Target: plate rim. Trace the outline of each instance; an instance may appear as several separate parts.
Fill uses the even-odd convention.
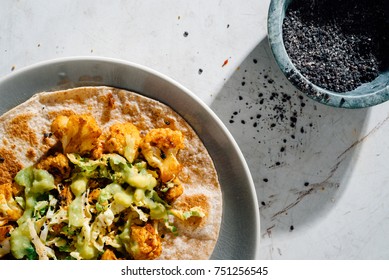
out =
[[[253,205],[255,210],[253,214],[256,222],[257,223],[254,229],[255,233],[254,256],[255,259],[259,259],[260,229],[260,220],[259,205],[257,197],[257,193],[253,179],[247,162],[238,144],[226,126],[212,109],[199,97],[193,92],[172,78],[156,70],[147,66],[122,59],[102,56],[69,56],[45,60],[28,65],[18,69],[0,78],[0,87],[4,84],[16,77],[25,75],[37,69],[60,63],[72,63],[84,61],[92,62],[109,63],[118,64],[127,67],[138,69],[165,81],[169,84],[183,92],[199,105],[210,115],[217,125],[222,130],[228,141],[232,146],[238,157],[248,183],[248,189],[250,193],[251,202]],[[0,100],[2,95],[0,91]]]

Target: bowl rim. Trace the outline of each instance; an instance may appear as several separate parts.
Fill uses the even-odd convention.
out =
[[[311,82],[304,76],[300,72],[294,65],[289,57],[283,42],[282,29],[283,21],[287,7],[293,0],[271,0],[268,11],[267,28],[269,44],[276,62],[279,67],[288,80],[299,90],[312,99],[329,106],[353,109],[369,107],[385,102],[389,99],[389,80],[384,87],[374,90],[373,89],[363,94],[356,94],[361,86],[370,84],[371,83],[366,83],[351,91],[340,93],[334,92],[323,88],[316,85]],[[382,73],[389,78],[389,70]]]
[[[223,134],[232,147],[244,172],[244,176],[247,181],[250,201],[256,211],[252,214],[256,223],[253,228],[254,234],[254,244],[252,246],[254,250],[253,255],[254,259],[259,259],[260,229],[260,220],[259,205],[256,193],[255,185],[249,168],[244,156],[239,146],[226,126],[211,108],[198,96],[178,82],[170,77],[149,67],[122,59],[114,58],[103,56],[68,56],[41,61],[24,67],[23,67],[0,78],[0,89],[3,84],[8,83],[14,79],[40,69],[48,67],[53,67],[53,65],[67,63],[72,63],[89,62],[114,64],[115,66],[119,66],[131,68],[144,72],[166,82],[172,86],[175,87],[186,94],[191,100],[199,105],[201,109],[205,111],[212,119],[218,127],[222,130]],[[110,87],[115,85],[106,85]],[[0,91],[0,99],[2,93]]]

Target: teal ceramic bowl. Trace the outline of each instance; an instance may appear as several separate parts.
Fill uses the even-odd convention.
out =
[[[282,27],[286,9],[293,0],[271,0],[268,13],[268,37],[271,49],[273,53],[275,60],[286,77],[294,86],[309,97],[321,103],[335,107],[350,108],[361,108],[373,106],[389,100],[389,70],[381,73],[376,79],[368,83],[363,84],[357,88],[351,91],[340,93],[334,92],[320,87],[314,84],[304,77],[293,64],[287,53],[283,42]]]

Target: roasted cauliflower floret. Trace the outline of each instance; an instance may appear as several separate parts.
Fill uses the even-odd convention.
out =
[[[101,256],[101,260],[118,260],[118,259],[113,251],[109,249],[106,249],[102,255]]]
[[[61,141],[64,153],[77,153],[82,155],[91,153],[94,149],[98,148],[100,142],[99,138],[102,132],[95,120],[91,115],[84,114],[80,115],[72,115],[68,116],[60,115],[55,118],[51,125],[51,129],[56,137]]]
[[[58,198],[58,202],[59,206],[66,210],[67,210],[69,205],[70,205],[73,200],[73,195],[70,186],[60,184],[58,188],[59,193]]]
[[[157,187],[156,190],[159,196],[160,197],[170,204],[171,203],[175,201],[184,191],[184,189],[179,179],[175,177],[175,179],[171,181]]]
[[[36,168],[45,170],[52,174],[58,182],[69,177],[71,169],[69,165],[69,161],[67,157],[63,154],[59,153],[53,156],[49,156],[41,160],[36,166]]]
[[[118,123],[111,126],[109,130],[109,134],[106,140],[104,145],[107,152],[112,153],[117,153],[125,157],[131,164],[138,155],[138,150],[141,139],[139,131],[136,126],[131,123],[126,123]]]
[[[170,181],[175,178],[181,169],[181,166],[176,157],[179,150],[185,148],[184,141],[184,136],[180,131],[176,131],[169,128],[159,128],[157,129],[153,129],[148,132],[141,143],[142,154],[146,159],[149,164],[153,167],[159,169],[162,182],[166,182]]]
[[[91,191],[90,192],[88,196],[88,199],[89,203],[96,203],[98,201],[101,191],[99,188],[96,188]]]
[[[6,255],[11,252],[10,237],[11,236],[10,233],[12,232],[13,228],[13,226],[9,225],[5,226],[0,226],[0,258]]]
[[[148,260],[155,259],[161,255],[162,249],[161,240],[159,236],[156,232],[154,228],[151,224],[146,224],[145,226],[131,225],[131,231],[130,235],[131,241],[134,245],[130,247],[131,252],[129,252],[135,260]]]
[[[21,208],[15,200],[12,195],[12,184],[10,183],[6,183],[1,185],[0,186],[0,226],[6,225],[9,221],[16,221],[22,216],[23,212]]]

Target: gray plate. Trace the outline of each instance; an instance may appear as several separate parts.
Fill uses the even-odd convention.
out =
[[[249,170],[240,150],[231,135],[216,115],[194,94],[166,76],[144,67],[123,61],[105,58],[75,57],[50,61],[31,66],[15,72],[0,80],[0,115],[27,99],[37,92],[63,89],[86,85],[106,85],[131,90],[160,101],[168,105],[186,119],[199,135],[207,148],[215,164],[219,177],[222,189],[223,201],[223,215],[220,235],[211,259],[256,259],[258,255],[260,228],[260,222],[258,206],[254,185]]]

